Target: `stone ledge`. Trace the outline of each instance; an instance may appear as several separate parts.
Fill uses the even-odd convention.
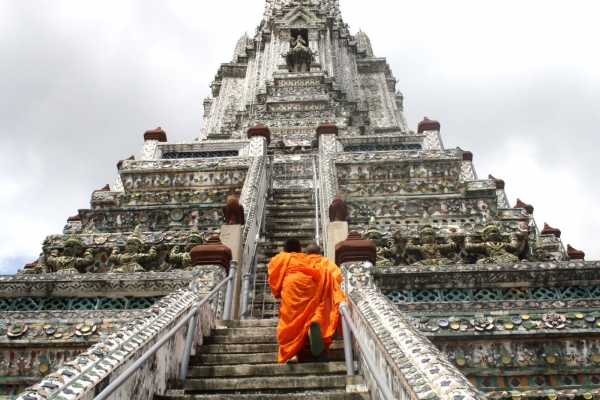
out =
[[[108,273],[93,273],[64,275],[60,274],[17,275],[0,276],[0,297],[32,297],[36,296],[43,297],[69,297],[78,296],[89,297],[105,295],[109,293],[113,296],[135,296],[140,295],[151,296],[166,295],[178,289],[187,287],[197,274],[193,272],[180,270],[171,272],[150,272],[126,274]]]
[[[376,282],[381,285],[383,289],[455,288],[471,288],[480,285],[493,286],[491,285],[510,287],[512,283],[518,282],[519,287],[526,287],[535,285],[553,283],[563,285],[589,285],[600,282],[600,262],[570,262],[561,262],[523,263],[515,264],[482,264],[435,266],[418,267],[412,266],[386,267],[377,267],[372,269],[372,274]]]

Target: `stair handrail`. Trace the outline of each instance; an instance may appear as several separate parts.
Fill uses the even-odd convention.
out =
[[[374,361],[367,347],[359,333],[357,328],[353,322],[346,302],[341,302],[339,306],[339,310],[342,317],[342,323],[345,357],[348,376],[354,376],[354,368],[352,348],[351,333],[353,334],[365,360],[367,365],[386,400],[397,400],[381,374]]]
[[[231,308],[233,293],[233,281],[234,283],[237,267],[237,261],[230,261],[230,267],[229,276],[224,279],[211,291],[201,300],[194,304],[186,316],[162,338],[147,351],[131,366],[94,398],[94,400],[106,400],[111,395],[124,383],[152,356],[161,348],[189,321],[188,334],[187,332],[186,343],[180,368],[179,379],[182,380],[186,378],[191,350],[193,344],[198,314],[203,305],[216,295],[223,286],[227,283],[227,289],[225,301],[225,307]]]
[[[315,201],[315,231],[316,229],[315,237],[316,243],[319,247],[320,245],[319,222],[319,193],[317,185],[317,177],[316,160],[316,156],[311,157],[312,161],[313,177],[313,186]]]
[[[269,170],[269,182],[268,193],[271,197],[273,194],[273,167],[273,156],[269,156],[269,165],[270,163]]]

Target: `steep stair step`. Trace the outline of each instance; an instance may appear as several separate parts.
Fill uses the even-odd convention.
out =
[[[307,216],[303,217],[299,217],[287,215],[281,215],[283,216],[273,217],[268,219],[268,224],[294,224],[298,223],[307,224],[314,224],[315,220],[314,215],[310,217]]]
[[[241,328],[237,328],[215,329],[212,332],[213,336],[242,336],[265,335],[276,334],[276,327],[263,327]]]
[[[203,354],[235,354],[258,353],[277,353],[278,349],[278,345],[275,343],[263,344],[222,344],[204,345],[199,348],[199,352]],[[330,350],[343,350],[343,341],[335,341],[330,345]]]
[[[279,223],[279,222],[275,224],[271,223],[267,223],[266,227],[268,232],[274,230],[291,230],[289,229],[298,230],[315,230],[315,222],[309,223],[304,223],[298,222],[294,223],[292,220],[290,223]]]
[[[254,344],[267,343],[269,344],[277,341],[277,337],[275,333],[271,335],[252,335],[235,337],[231,336],[213,336],[205,338],[204,343],[209,344]],[[257,314],[261,313],[261,311],[256,311]]]
[[[308,193],[278,193],[277,191],[273,191],[273,195],[268,197],[267,200],[284,199],[312,199],[312,192]]]
[[[277,205],[281,204],[282,205],[288,204],[292,205],[297,204],[304,204],[308,205],[313,204],[314,206],[314,200],[311,198],[289,198],[285,197],[287,198],[275,198],[271,200],[268,200],[268,204],[271,205]]]
[[[236,320],[218,320],[214,323],[217,329],[224,328],[244,328],[267,327],[276,327],[278,322],[268,321],[258,321]]]
[[[230,377],[234,376],[255,377],[283,375],[303,375],[326,374],[346,374],[346,366],[345,362],[332,362],[330,363],[303,363],[292,366],[281,364],[234,365],[230,366],[196,366],[189,368],[187,378],[218,377]]]
[[[267,233],[265,237],[268,238],[287,238],[291,237],[302,238],[312,238],[316,235],[314,231],[305,232],[307,231],[300,231],[298,232],[285,232]],[[284,241],[287,239],[281,239]]]
[[[237,378],[197,379],[175,380],[170,382],[169,388],[183,390],[187,392],[224,392],[229,393],[241,390],[252,391],[259,390],[280,391],[284,390],[313,389],[344,389],[348,385],[358,385],[364,382],[362,376],[323,376],[310,375],[306,376],[280,376],[270,377],[266,376],[253,378]]]
[[[190,357],[190,364],[196,366],[236,365],[253,364],[277,364],[277,351],[273,352],[267,353],[224,354],[202,354]],[[320,355],[316,357],[311,357],[301,360],[301,363],[318,362],[331,362],[344,361],[344,353],[343,348],[331,349],[328,353],[324,352]]]
[[[155,396],[155,400],[229,400],[234,399],[257,400],[266,400],[270,399],[277,400],[292,400],[296,399],[307,400],[369,400],[371,396],[366,392],[348,392],[340,390],[334,391],[304,391],[300,393],[289,393],[277,394],[273,393],[243,394],[227,394],[205,395],[178,395]]]
[[[312,210],[314,214],[315,207],[313,202],[313,204],[309,204],[287,205],[272,205],[268,203],[267,204],[267,211],[268,213],[273,210],[279,211],[280,210],[295,210],[299,211]]]

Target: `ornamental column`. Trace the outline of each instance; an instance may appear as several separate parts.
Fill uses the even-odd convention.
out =
[[[279,32],[279,39],[281,44],[279,50],[279,54],[276,54],[277,60],[278,60],[277,65],[277,69],[282,71],[288,72],[289,70],[286,59],[282,56],[288,53],[290,49],[290,43],[291,33],[290,29],[281,29]]]
[[[203,244],[199,246],[194,247],[190,252],[192,262],[194,278],[190,284],[189,289],[197,293],[201,298],[205,296],[219,284],[224,279],[228,276],[229,272],[230,261],[233,259],[232,250],[221,242],[219,235],[215,233],[212,237]],[[220,319],[223,311],[225,296],[225,286],[209,302],[211,305],[215,319]]]
[[[342,284],[342,288],[347,296],[355,290],[363,288],[371,288],[373,285],[371,270],[376,262],[376,245],[373,241],[364,239],[354,228],[348,236],[346,240],[339,243],[335,246],[335,262],[341,269],[344,280]]]

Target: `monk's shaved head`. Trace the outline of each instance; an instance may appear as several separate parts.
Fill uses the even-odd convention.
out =
[[[321,253],[320,247],[316,244],[309,244],[306,249],[306,254],[310,255],[315,254],[316,254],[320,255]]]
[[[291,238],[287,239],[284,244],[283,251],[289,253],[301,253],[302,251],[301,245],[300,241],[296,238]]]

